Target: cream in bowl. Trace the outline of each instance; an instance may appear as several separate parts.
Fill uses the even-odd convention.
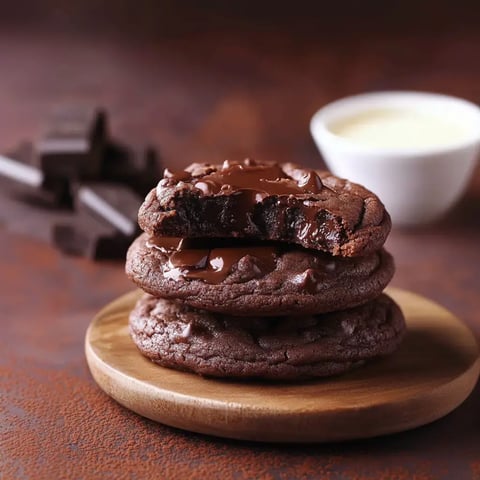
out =
[[[380,196],[392,216],[394,224],[414,225],[433,221],[446,212],[463,193],[473,170],[480,145],[480,109],[474,104],[458,98],[435,94],[414,92],[380,92],[349,97],[329,104],[315,114],[311,122],[311,133],[329,168],[333,173],[364,185]]]
[[[451,145],[453,143],[466,140],[470,133],[466,125],[439,116],[417,111],[411,109],[391,108],[379,108],[365,111],[332,123],[329,128],[331,132],[350,141],[367,147],[397,149],[408,148],[427,148]]]

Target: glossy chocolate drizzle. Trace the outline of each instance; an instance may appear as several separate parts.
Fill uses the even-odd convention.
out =
[[[290,240],[305,247],[328,250],[341,241],[343,232],[340,218],[333,212],[319,207],[319,194],[326,198],[332,195],[331,189],[323,185],[318,174],[313,170],[282,166],[274,163],[257,163],[253,160],[247,159],[241,162],[226,161],[220,166],[205,164],[192,164],[186,171],[174,172],[167,169],[157,187],[157,195],[160,199],[164,193],[170,194],[169,188],[178,186],[183,188],[183,183],[188,184],[189,191],[193,191],[195,196],[229,196],[228,202],[224,202],[225,219],[219,230],[215,232],[218,236],[258,237],[258,232],[266,226],[261,222],[271,221],[276,214],[275,221],[279,231],[289,229],[296,234]],[[193,253],[184,252],[182,247],[170,255],[172,277],[182,270],[181,262],[188,262],[188,276],[214,283],[216,278],[225,279],[229,269],[244,256],[250,253],[261,259],[269,255],[256,244],[254,253],[251,247],[248,252],[237,245],[236,254],[219,251],[220,247],[202,249],[196,246]],[[214,225],[219,221],[217,217],[219,208],[212,208],[210,217],[209,211],[202,214],[207,218],[205,223]],[[259,205],[263,201],[267,212],[273,212],[264,215]],[[175,267],[176,260],[180,263]],[[270,204],[267,199],[273,200]]]
[[[232,267],[245,257],[249,256],[260,274],[267,274],[275,268],[275,261],[279,248],[271,245],[260,246],[252,244],[252,242],[238,241],[230,239],[186,239],[171,237],[151,237],[147,242],[147,247],[157,249],[168,256],[168,261],[163,268],[163,275],[176,281],[181,277],[204,280],[206,283],[215,284],[222,282],[232,270]]]
[[[323,187],[321,180],[314,170],[307,171],[304,176],[297,180],[287,175],[278,164],[258,164],[253,160],[247,159],[242,162],[234,162],[226,160],[220,169],[206,166],[203,175],[196,176],[187,171],[173,172],[167,169],[164,173],[164,179],[160,182],[159,187],[175,184],[181,182],[190,182],[205,195],[231,194],[246,191],[255,192],[254,198],[256,202],[262,201],[265,197],[273,195],[280,196],[314,194],[319,193]]]

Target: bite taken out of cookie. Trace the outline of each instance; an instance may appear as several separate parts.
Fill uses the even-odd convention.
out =
[[[193,164],[184,171],[175,173],[166,170],[164,177],[148,195],[139,212],[139,226],[151,236],[169,236],[187,238],[242,238],[281,241],[342,256],[362,256],[377,250],[383,245],[391,228],[390,217],[378,197],[360,185],[336,177],[327,172],[307,169],[291,163],[278,164],[257,162],[249,159],[240,162],[225,161],[222,165],[206,164]]]

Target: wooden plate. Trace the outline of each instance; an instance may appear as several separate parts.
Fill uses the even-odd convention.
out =
[[[231,438],[275,442],[322,442],[371,437],[405,430],[429,423],[449,413],[463,402],[471,392],[478,378],[480,363],[477,342],[467,327],[448,311],[429,300],[409,292],[391,288],[386,291],[402,306],[409,330],[404,342],[398,351],[390,357],[376,361],[342,376],[292,385],[210,379],[157,366],[142,356],[137,350],[128,333],[128,314],[141,292],[135,291],[121,297],[104,308],[93,320],[86,334],[86,357],[94,379],[105,392],[121,404],[139,414],[168,425],[196,432]]]

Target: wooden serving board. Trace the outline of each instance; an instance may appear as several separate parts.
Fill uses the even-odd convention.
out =
[[[478,379],[480,368],[478,346],[475,338],[466,326],[447,310],[427,299],[407,291],[391,288],[386,291],[399,303],[405,314],[409,331],[400,349],[390,357],[371,362],[355,371],[341,376],[295,384],[236,381],[210,379],[161,367],[144,358],[137,350],[128,334],[128,314],[141,294],[138,290],[122,296],[101,310],[93,320],[86,334],[86,357],[94,379],[105,392],[121,404],[139,414],[168,425],[191,431],[231,438],[275,442],[321,442],[363,438],[398,432],[426,424],[442,417],[460,405],[470,394]]]

